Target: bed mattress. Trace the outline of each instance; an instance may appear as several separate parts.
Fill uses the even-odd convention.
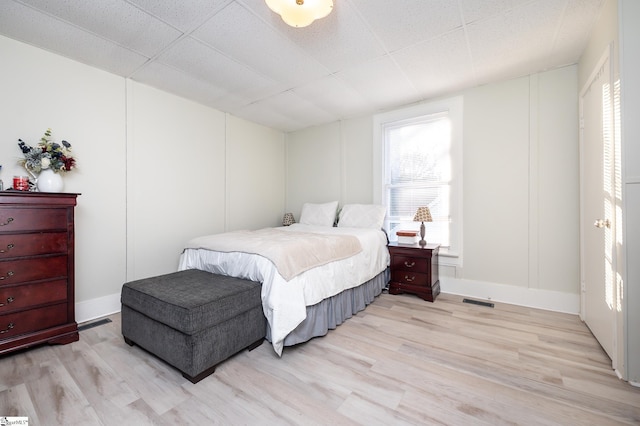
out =
[[[325,227],[297,224],[288,227],[276,228],[287,231],[317,233],[333,235],[352,235],[358,238],[362,247],[361,251],[353,256],[307,270],[287,281],[281,276],[273,263],[265,257],[253,253],[235,252],[222,252],[206,249],[188,248],[183,251],[180,259],[179,270],[195,269],[242,278],[262,283],[261,295],[264,313],[270,326],[271,342],[276,353],[281,356],[286,336],[298,326],[307,316],[307,307],[368,281],[386,269],[389,263],[386,234],[382,231],[367,228]]]

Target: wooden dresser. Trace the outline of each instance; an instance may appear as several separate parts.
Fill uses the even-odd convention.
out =
[[[440,286],[438,272],[438,260],[439,244],[428,244],[422,247],[418,244],[410,245],[404,245],[391,242],[388,246],[391,258],[391,277],[389,289],[389,294],[411,293],[415,294],[427,301],[434,302],[437,296],[440,292]]]
[[[79,339],[74,310],[74,208],[78,194],[1,191],[0,196],[0,354],[43,343],[66,344]]]

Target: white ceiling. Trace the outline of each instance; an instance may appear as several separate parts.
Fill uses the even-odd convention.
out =
[[[290,28],[260,0],[0,0],[0,34],[196,101],[260,124],[288,131],[385,110],[490,82],[512,78],[576,63],[585,47],[590,32],[602,8],[604,0],[334,0],[334,10],[330,15],[305,28]]]

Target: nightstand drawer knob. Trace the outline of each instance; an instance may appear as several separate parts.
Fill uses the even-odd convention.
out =
[[[415,266],[415,262],[414,261],[410,262],[406,261],[404,262],[404,266],[410,268],[414,266]]]
[[[404,280],[407,282],[412,282],[416,279],[415,275],[410,277],[406,275],[405,274]]]

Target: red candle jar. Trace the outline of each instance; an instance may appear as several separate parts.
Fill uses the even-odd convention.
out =
[[[26,176],[14,176],[13,179],[13,186],[14,190],[25,191],[29,191],[29,184],[28,177]]]

